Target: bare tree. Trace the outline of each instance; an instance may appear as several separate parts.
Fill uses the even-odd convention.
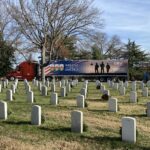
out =
[[[116,58],[114,59],[119,58],[123,55],[122,54],[124,49],[124,45],[120,39],[117,35],[116,35],[112,36],[112,38],[108,41],[107,45],[107,48],[105,54],[106,55],[108,56],[106,57],[112,58]]]
[[[107,49],[108,43],[108,37],[106,33],[100,32],[96,32],[93,36],[92,41],[94,42],[93,46],[95,44],[99,49],[102,56],[105,55]]]
[[[101,13],[96,9],[92,7],[92,0],[27,0],[29,1],[22,0],[18,0],[18,2],[13,2],[13,0],[8,0],[7,5],[7,9],[12,18],[15,23],[16,27],[15,27],[23,36],[39,50],[41,51],[42,61],[42,65],[45,64],[45,53],[48,52],[49,54],[49,60],[51,60],[52,54],[57,53],[55,48],[57,44],[66,39],[68,36],[73,35],[79,38],[86,35],[90,35],[91,31],[96,27],[102,27],[101,17]],[[42,80],[44,81],[45,76],[44,75],[44,67],[42,67]]]

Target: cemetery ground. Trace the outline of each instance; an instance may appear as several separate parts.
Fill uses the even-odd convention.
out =
[[[0,149],[3,150],[7,149],[10,150],[35,150],[33,149],[42,150],[58,149],[63,150],[78,150],[82,149],[89,150],[98,150],[113,149],[117,150],[132,149],[138,150],[139,149],[150,149],[150,119],[146,115],[146,103],[150,101],[150,97],[142,97],[142,92],[138,87],[138,102],[134,104],[129,102],[130,87],[128,87],[127,91],[125,96],[120,96],[118,91],[108,87],[107,83],[103,83],[110,91],[110,95],[118,99],[119,109],[117,113],[108,111],[108,102],[101,99],[102,94],[96,87],[95,82],[89,82],[88,87],[88,95],[86,101],[89,106],[83,109],[77,107],[76,102],[76,98],[79,94],[83,83],[79,82],[78,86],[73,87],[68,95],[64,98],[60,96],[60,89],[56,82],[56,91],[58,94],[59,104],[55,106],[50,105],[50,88],[48,88],[48,96],[42,96],[37,87],[30,82],[31,88],[34,93],[34,103],[30,104],[27,100],[27,96],[25,92],[24,82],[18,82],[18,88],[15,93],[11,102],[6,100],[6,92],[10,87],[11,83],[9,83],[9,86],[0,93],[0,100],[6,101],[8,105],[8,119],[4,121],[5,120],[0,120]],[[137,141],[135,144],[122,141],[120,132],[121,122],[122,117],[126,116],[135,117],[137,124],[137,129],[138,133],[137,137]],[[71,112],[74,110],[79,110],[83,112],[83,119],[86,126],[86,130],[82,134],[76,133],[71,132]],[[31,125],[31,111],[32,105],[36,105],[34,104],[41,106],[42,111],[42,115],[45,121],[39,126]]]

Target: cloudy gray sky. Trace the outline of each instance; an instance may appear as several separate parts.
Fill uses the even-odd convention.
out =
[[[99,8],[103,11],[103,17],[105,21],[105,27],[103,30],[110,36],[114,35],[115,34],[119,36],[122,40],[123,42],[127,42],[128,39],[135,40],[137,44],[141,45],[143,49],[149,51],[150,53],[150,0],[95,0],[94,5]]]

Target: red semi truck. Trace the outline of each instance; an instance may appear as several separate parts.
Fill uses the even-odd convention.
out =
[[[16,78],[18,78],[20,80],[25,80],[23,79],[31,80],[38,75],[39,71],[39,64],[37,62],[33,61],[25,61],[21,63],[16,67],[17,68],[13,71],[9,72],[6,76],[8,79],[13,80]]]

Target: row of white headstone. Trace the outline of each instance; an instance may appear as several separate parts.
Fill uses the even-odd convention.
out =
[[[120,95],[125,95],[126,91],[126,88],[128,86],[128,81],[125,82],[126,87],[124,85],[123,87],[124,83],[123,82],[117,83],[111,82],[113,81],[108,81],[109,88],[110,87],[112,87],[114,89],[119,90]],[[131,87],[132,87],[132,91],[130,93],[130,102],[135,103],[137,102],[137,97],[136,86],[136,82],[132,82]],[[100,85],[101,89],[100,87],[100,91],[104,94],[110,95],[110,91],[105,89],[105,86],[100,83],[101,82],[96,81],[96,85]],[[148,88],[147,87],[143,87],[142,89],[142,93],[143,97],[147,97],[149,96],[148,92]],[[111,85],[113,84],[113,86],[109,86]]]
[[[52,81],[51,85],[50,82],[48,80],[44,83],[46,84],[43,84],[37,80],[33,79],[32,83],[36,86],[38,87],[39,91],[41,91],[42,96],[47,96],[48,87],[51,87],[51,94],[50,103],[53,105],[57,105],[58,103],[58,93],[56,93],[56,85],[55,80],[52,80]],[[78,85],[78,81],[77,79],[70,82],[66,79],[67,80],[62,79],[64,80],[59,81],[60,92],[61,97],[66,97],[66,96],[71,90],[71,86],[76,86]],[[27,101],[32,101],[30,100],[33,94],[33,92],[31,93],[30,91],[29,96],[29,100]],[[27,83],[27,81],[24,82]]]
[[[122,120],[122,140],[125,141],[131,142],[135,143],[136,141],[136,120],[134,118],[128,117],[123,117]],[[71,131],[74,132],[79,133],[83,133],[83,112],[76,110],[71,112]],[[35,105],[33,107],[32,105],[31,120],[31,124],[34,125],[41,125],[41,106]],[[3,101],[0,101],[0,119],[7,120],[7,103]]]

